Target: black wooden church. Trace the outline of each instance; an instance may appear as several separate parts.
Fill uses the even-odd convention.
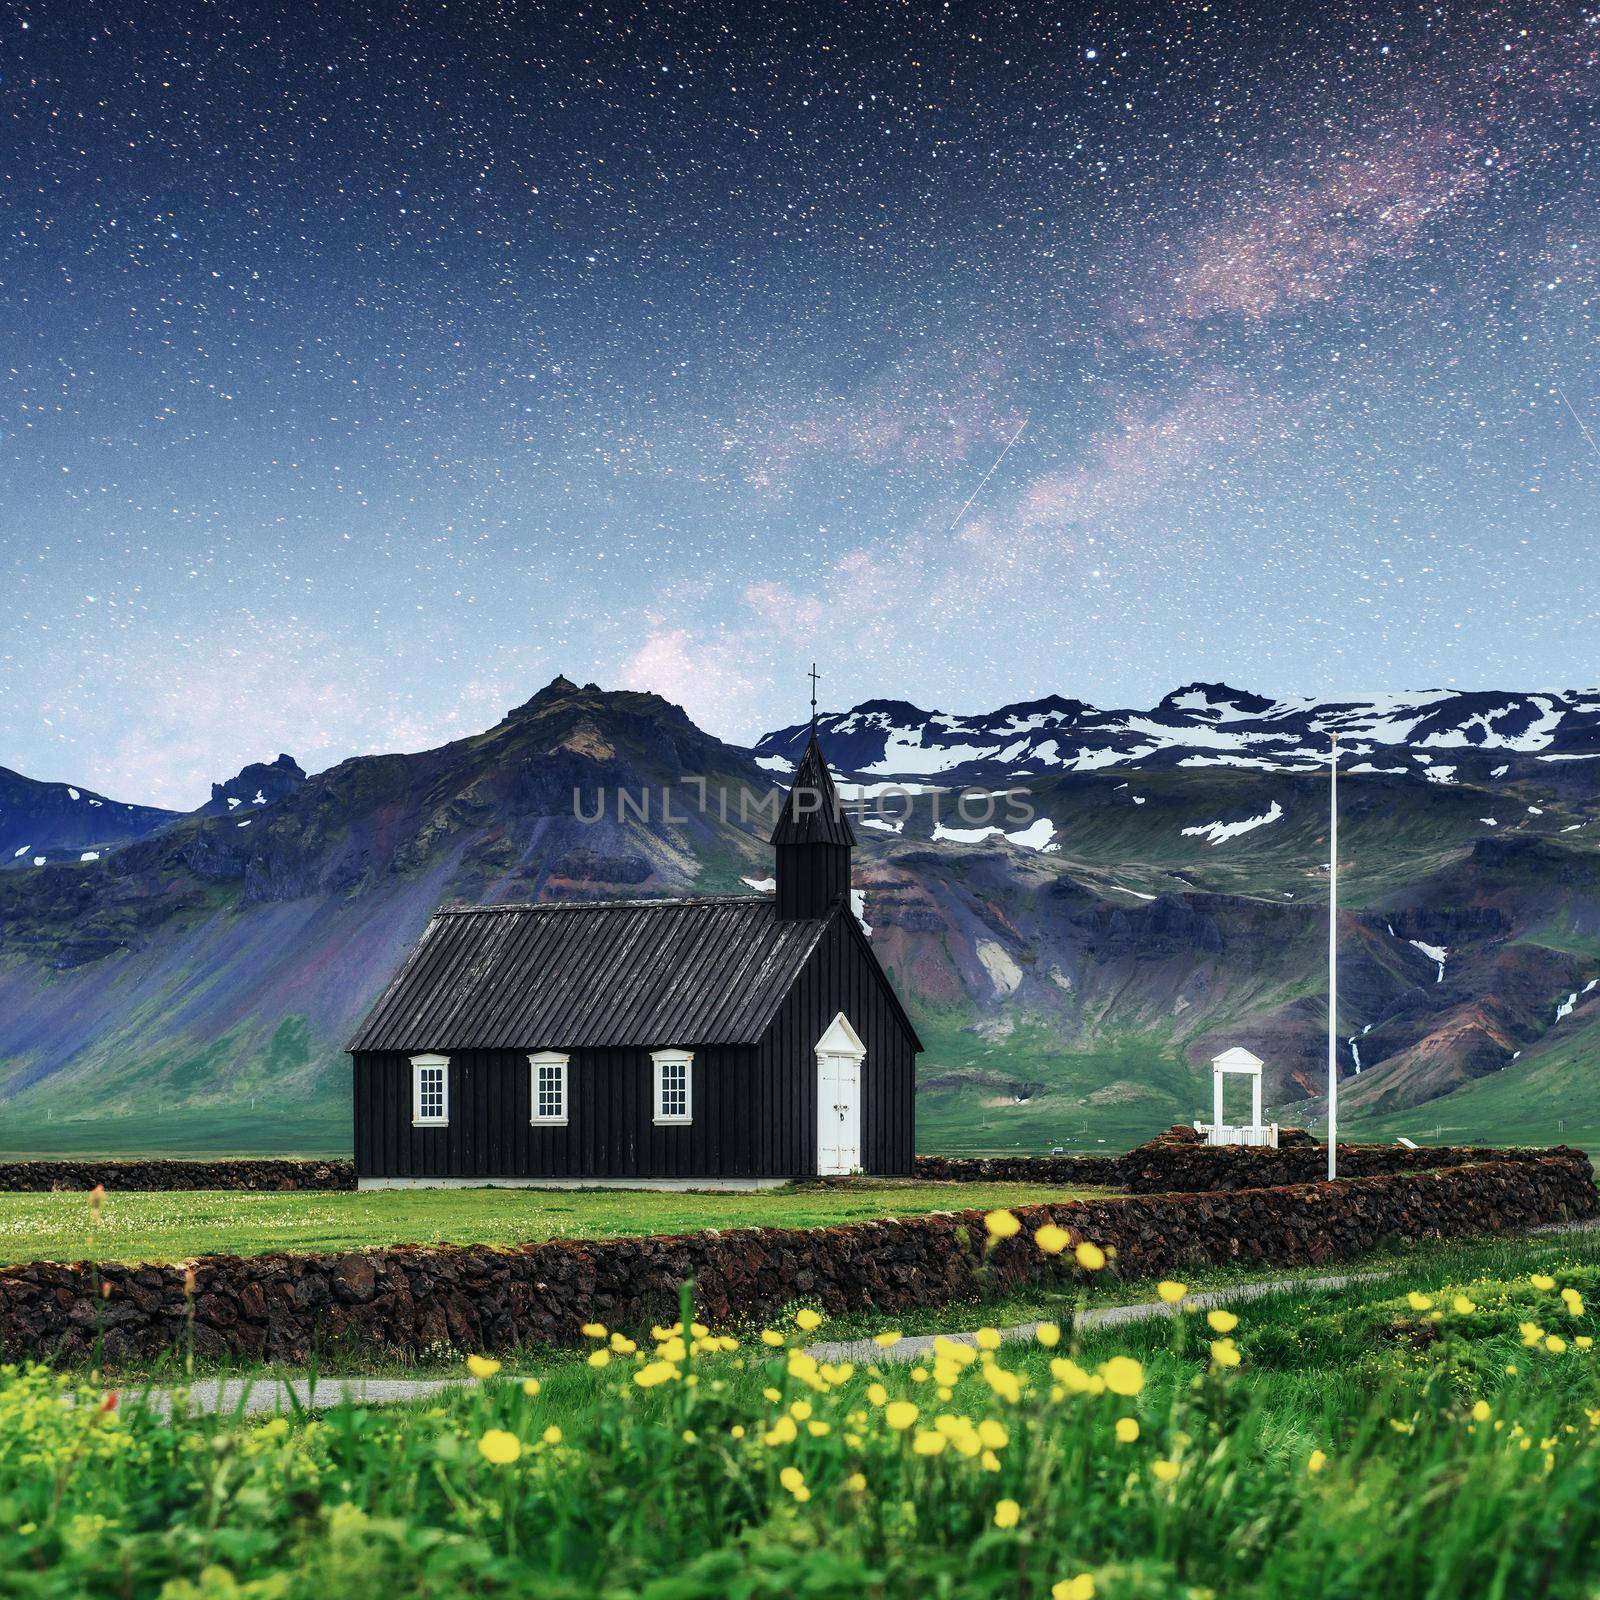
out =
[[[353,1040],[355,1165],[362,1188],[485,1184],[747,1187],[852,1171],[906,1176],[912,1172],[915,1062],[921,1043],[851,909],[849,891],[853,835],[813,730],[774,832],[776,886],[773,895],[476,907],[438,913]]]

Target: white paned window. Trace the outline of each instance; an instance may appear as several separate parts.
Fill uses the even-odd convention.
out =
[[[529,1056],[531,1073],[530,1122],[536,1125],[566,1125],[568,1121],[568,1055],[556,1052],[540,1052]]]
[[[419,1055],[411,1058],[413,1074],[413,1126],[441,1126],[449,1124],[448,1058],[441,1055]]]
[[[693,1120],[693,1053],[679,1049],[662,1049],[652,1052],[654,1087],[654,1122],[658,1125],[688,1124]]]

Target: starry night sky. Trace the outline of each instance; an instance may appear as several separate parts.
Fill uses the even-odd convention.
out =
[[[485,727],[555,674],[659,690],[730,739],[802,716],[813,655],[829,707],[883,694],[968,712],[1046,692],[1138,706],[1195,677],[1276,693],[1592,682],[1600,636],[1600,373],[1599,9],[1591,5],[736,6],[64,4],[0,7],[0,583],[0,763],[139,800],[194,805],[210,780],[286,748],[312,769],[357,751],[420,747]]]

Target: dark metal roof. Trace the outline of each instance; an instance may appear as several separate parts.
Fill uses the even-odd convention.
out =
[[[826,920],[779,920],[769,896],[479,907],[439,912],[348,1047],[352,1050],[552,1049],[756,1042],[820,939]]]
[[[813,729],[771,839],[772,844],[820,843],[853,846],[857,840],[845,814]]]

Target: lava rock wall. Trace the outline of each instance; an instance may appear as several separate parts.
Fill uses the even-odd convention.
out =
[[[1589,1159],[1577,1151],[1553,1152],[1347,1180],[1250,1189],[1143,1195],[1018,1208],[1023,1233],[989,1249],[982,1212],[946,1213],[817,1229],[740,1229],[683,1236],[554,1241],[512,1248],[406,1247],[359,1253],[206,1258],[194,1263],[189,1284],[182,1267],[37,1263],[0,1269],[0,1358],[43,1356],[110,1367],[188,1348],[205,1357],[303,1362],[316,1350],[349,1345],[400,1356],[577,1344],[585,1321],[632,1330],[675,1316],[680,1283],[694,1279],[699,1316],[720,1329],[765,1322],[800,1303],[834,1314],[867,1308],[890,1313],[961,1302],[1078,1274],[1071,1252],[1047,1257],[1032,1243],[1032,1231],[1050,1221],[1116,1252],[1114,1271],[1137,1279],[1231,1261],[1288,1268],[1346,1260],[1387,1242],[1466,1237],[1597,1215],[1600,1204]]]
[[[348,1160],[257,1159],[155,1160],[36,1160],[0,1164],[0,1192],[88,1191],[98,1184],[116,1191],[235,1190],[284,1191],[326,1191],[355,1190],[356,1181],[353,1163]]]

